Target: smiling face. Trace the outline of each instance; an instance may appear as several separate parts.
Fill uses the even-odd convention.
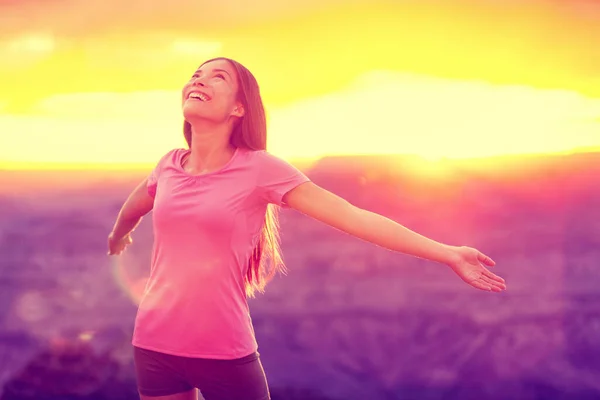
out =
[[[199,119],[210,120],[214,122],[221,123],[228,121],[232,117],[241,117],[245,114],[242,104],[238,99],[239,81],[236,71],[229,61],[217,59],[201,65],[184,87],[182,93],[182,105],[184,118],[188,121]]]

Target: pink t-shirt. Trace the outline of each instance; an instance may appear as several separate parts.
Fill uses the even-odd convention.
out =
[[[232,359],[246,356],[258,350],[245,293],[244,281],[249,258],[259,238],[268,203],[284,206],[282,198],[286,192],[309,180],[303,173],[288,163],[264,151],[254,151],[238,148],[230,161],[218,171],[197,176],[185,172],[180,161],[190,151],[186,149],[173,149],[162,158],[148,179],[148,191],[154,198],[153,218],[154,242],[150,275],[137,313],[132,343],[138,347],[175,355],[219,359]]]

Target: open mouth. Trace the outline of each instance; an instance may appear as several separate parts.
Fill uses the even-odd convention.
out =
[[[204,93],[196,91],[193,91],[189,93],[188,98],[191,99],[195,99],[201,101],[206,102],[211,100],[210,96],[209,96]]]

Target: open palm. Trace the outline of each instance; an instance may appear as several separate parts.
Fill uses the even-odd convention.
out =
[[[473,248],[464,246],[456,248],[456,257],[449,265],[452,269],[463,281],[476,288],[487,291],[500,292],[506,290],[505,280],[491,272],[487,267],[492,267],[496,264],[491,258]]]

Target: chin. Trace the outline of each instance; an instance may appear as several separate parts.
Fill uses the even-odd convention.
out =
[[[183,111],[183,115],[184,119],[190,122],[197,120],[213,120],[214,116],[211,115],[204,110],[199,110],[195,107],[185,106],[184,104]]]
[[[221,124],[227,122],[228,118],[222,115],[213,113],[201,112],[205,110],[194,109],[190,107],[189,108],[183,107],[183,115],[184,119],[193,124],[195,121],[200,122],[200,121],[209,122],[215,124]]]

